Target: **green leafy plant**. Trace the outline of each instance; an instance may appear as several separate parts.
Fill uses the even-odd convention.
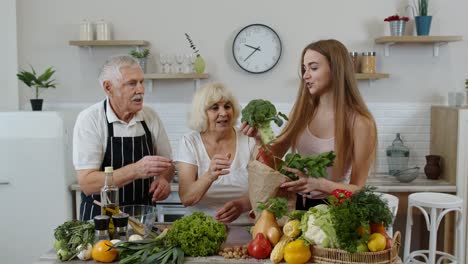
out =
[[[416,13],[420,16],[427,16],[428,14],[428,10],[429,0],[413,0],[413,1],[417,1],[417,5],[416,2],[415,2],[414,6],[416,9]]]
[[[140,59],[142,59],[148,57],[150,53],[149,49],[146,48],[141,51],[134,49],[130,51],[130,55],[135,58]]]
[[[283,167],[287,167],[297,169],[301,171],[307,175],[307,176],[317,178],[322,177],[326,177],[327,173],[326,168],[332,166],[333,166],[334,160],[336,156],[333,151],[329,151],[331,152],[326,152],[315,155],[308,156],[304,157],[296,153],[288,153],[285,158],[285,162],[281,164],[279,171],[293,180],[297,180],[299,178],[293,173],[289,172],[282,169]]]
[[[281,218],[282,216],[287,215],[287,209],[288,211],[287,204],[288,202],[286,198],[280,197],[272,197],[274,198],[269,198],[266,202],[262,203],[263,202],[257,202],[257,211],[262,212],[260,211],[266,210],[274,214],[277,219]]]
[[[31,65],[31,71],[22,70],[18,73],[17,74],[17,78],[23,82],[26,86],[35,88],[35,98],[38,99],[39,97],[39,89],[56,88],[57,83],[56,83],[54,79],[50,80],[53,75],[56,71],[51,67],[47,68],[44,72],[38,76],[35,70]]]
[[[190,45],[190,48],[194,51],[194,55],[195,53],[198,58],[200,56],[199,51],[193,42],[190,36],[186,33],[185,34],[186,38]]]

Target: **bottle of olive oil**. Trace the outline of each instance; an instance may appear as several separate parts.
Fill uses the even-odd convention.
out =
[[[112,220],[112,215],[119,214],[119,192],[118,187],[114,185],[113,180],[113,168],[113,166],[105,167],[104,173],[105,175],[105,181],[104,185],[101,189],[102,214],[110,217],[109,228],[109,233],[112,238],[114,231],[114,226]]]

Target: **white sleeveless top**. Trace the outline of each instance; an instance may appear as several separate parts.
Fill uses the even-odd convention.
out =
[[[231,165],[229,174],[221,176],[215,181],[212,184],[201,200],[196,205],[187,207],[187,215],[197,210],[204,211],[205,214],[214,216],[217,210],[223,207],[226,202],[238,199],[248,194],[248,178],[247,165],[250,160],[251,154],[255,145],[255,141],[251,138],[246,136],[237,129],[235,129],[236,135],[236,152],[233,156],[233,160]],[[209,168],[211,160],[203,143],[200,133],[195,131],[187,134],[182,137],[179,143],[179,147],[175,161],[182,162],[198,166],[198,177],[202,177]],[[248,216],[248,212],[244,212],[234,223],[252,223]]]
[[[335,151],[335,138],[323,139],[319,138],[312,134],[307,127],[304,131],[299,137],[296,148],[296,152],[302,156],[316,155],[324,152]],[[314,191],[307,195],[302,195],[309,198],[314,199],[320,199],[327,198],[328,194],[318,191]],[[349,183],[351,174],[352,166],[350,165],[346,171],[345,175],[342,176],[339,182],[344,183]],[[333,172],[332,167],[327,167],[327,179],[332,180],[333,178]]]

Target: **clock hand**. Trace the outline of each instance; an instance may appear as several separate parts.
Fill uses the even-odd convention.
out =
[[[260,46],[258,47],[254,47],[250,45],[247,44],[243,44],[246,46],[256,50],[261,51]]]
[[[245,61],[253,55],[256,51],[260,51],[260,46],[256,48],[254,48],[254,50],[248,55],[249,56],[245,58],[244,61]]]

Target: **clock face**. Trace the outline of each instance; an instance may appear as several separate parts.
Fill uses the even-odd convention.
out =
[[[233,46],[233,55],[236,62],[241,68],[251,73],[263,73],[273,68],[278,62],[280,58],[282,50],[281,40],[275,31],[266,25],[260,24],[252,24],[241,29],[234,39]]]

